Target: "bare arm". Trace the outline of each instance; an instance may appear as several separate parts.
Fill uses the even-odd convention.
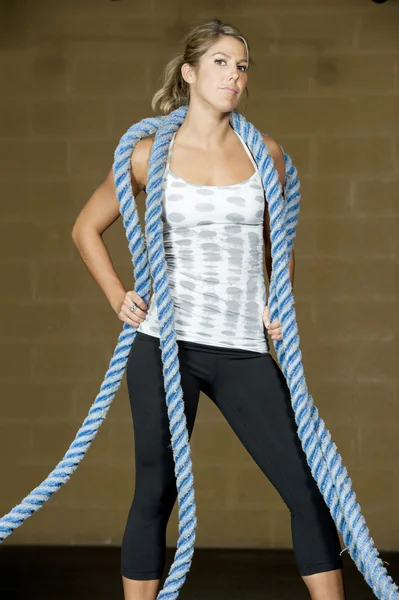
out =
[[[133,292],[127,292],[115,271],[110,256],[101,235],[120,217],[119,208],[112,168],[104,181],[95,191],[81,211],[76,220],[72,232],[72,238],[87,268],[107,298],[111,306],[121,320],[137,326],[145,317],[146,304]],[[135,197],[144,189],[147,183],[149,156],[152,144],[152,138],[146,138],[137,143],[131,158],[131,174],[132,190]],[[129,308],[134,301],[144,310],[133,313],[129,312]]]
[[[264,141],[268,148],[270,154],[273,159],[275,167],[278,173],[280,183],[284,194],[285,166],[284,156],[279,144],[267,135],[263,135]],[[269,215],[267,210],[265,210],[264,227],[265,260],[267,273],[270,281],[272,270],[271,245]],[[294,250],[292,250],[289,265],[289,274],[292,287],[293,287],[294,283],[295,261]]]

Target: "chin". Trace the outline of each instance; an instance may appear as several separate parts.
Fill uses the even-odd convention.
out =
[[[230,98],[223,101],[211,102],[212,105],[214,109],[218,111],[223,113],[235,111],[237,107],[239,102],[239,98],[235,97]]]

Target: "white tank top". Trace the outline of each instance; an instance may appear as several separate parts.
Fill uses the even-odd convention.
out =
[[[241,141],[255,169],[253,175],[244,182],[226,186],[209,186],[190,183],[172,173],[169,167],[175,134],[170,142],[163,184],[163,203],[162,210],[163,236],[168,278],[173,301],[177,339],[215,346],[244,349],[264,353],[269,351],[267,334],[262,317],[267,298],[263,266],[263,222],[265,199],[260,175],[253,157],[239,134],[235,132]],[[136,330],[159,338],[160,334],[155,297],[153,297],[146,319]]]

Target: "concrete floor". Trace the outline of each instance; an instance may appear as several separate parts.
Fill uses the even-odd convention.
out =
[[[0,600],[124,600],[119,573],[119,548],[75,547],[19,547],[4,545],[0,547]],[[179,596],[183,600],[309,600],[309,594],[296,568],[292,550],[242,550],[196,549],[190,571]],[[347,600],[370,600],[375,597],[346,551],[343,555]],[[399,583],[399,554],[380,552],[380,558],[388,563],[388,572],[397,584]],[[166,574],[173,559],[174,550],[168,550]]]

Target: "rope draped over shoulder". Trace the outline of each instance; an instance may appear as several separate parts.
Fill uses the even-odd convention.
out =
[[[186,115],[187,107],[182,107],[165,116],[145,119],[134,125],[123,135],[115,152],[114,175],[120,209],[133,262],[136,293],[148,303],[152,280],[160,327],[160,339],[166,400],[178,493],[179,533],[174,560],[158,598],[171,600],[177,598],[191,565],[195,543],[196,515],[192,466],[181,384],[173,305],[168,281],[163,243],[162,210],[162,182],[166,164],[167,149],[173,133],[178,130]],[[283,197],[276,170],[259,131],[240,114],[233,112],[229,123],[242,137],[252,152],[262,177],[270,219],[272,270],[268,300],[271,320],[280,319],[283,339],[274,341],[278,361],[289,387],[299,437],[312,473],[353,560],[376,596],[383,600],[399,600],[399,589],[387,572],[367,528],[345,467],[334,443],[309,394],[305,380],[288,265],[295,236],[298,219],[300,198],[297,172],[289,156],[284,152],[286,171]],[[123,376],[129,352],[137,331],[125,323],[99,392],[73,442],[61,461],[45,480],[0,520],[0,542],[8,536],[47,501],[71,476],[87,451],[107,413]],[[130,159],[135,146],[141,138],[156,134],[150,159],[145,218],[145,239],[142,231],[131,186]]]

